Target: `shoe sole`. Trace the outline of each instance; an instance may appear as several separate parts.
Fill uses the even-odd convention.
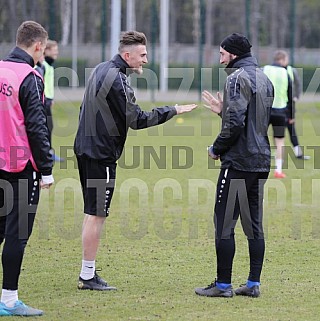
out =
[[[7,316],[16,317],[14,316],[21,317],[33,317],[42,316],[44,315],[43,311],[42,313],[32,314],[23,314],[7,313],[5,314],[1,312],[0,314],[0,318],[2,316],[6,317]]]
[[[99,291],[109,291],[116,290],[118,289],[114,287],[100,288],[95,288],[89,287],[85,285],[82,285],[77,287],[78,289],[79,290],[84,290]]]
[[[97,288],[83,287],[78,287],[77,286],[78,290],[83,290],[98,291],[114,291],[118,289],[110,287],[106,288],[100,288],[102,289]]]
[[[257,298],[261,295],[260,294],[258,295],[244,294],[240,294],[234,293],[238,296],[244,296],[253,298]]]
[[[235,291],[235,295],[240,296],[245,296],[253,298],[258,298],[260,296],[260,292],[257,293],[253,292],[239,292],[238,294],[236,289]]]
[[[37,316],[41,316],[45,313],[43,311],[33,312],[29,312],[29,313],[25,311],[18,312],[3,310],[1,310],[0,313],[0,317],[3,316],[9,316],[28,317]]]
[[[196,294],[200,296],[211,297],[220,297],[227,298],[231,298],[233,297],[233,293],[226,295],[220,294],[222,295],[208,295],[200,293],[199,293],[195,291]]]

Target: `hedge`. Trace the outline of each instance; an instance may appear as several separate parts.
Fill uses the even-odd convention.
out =
[[[226,78],[226,74],[222,65],[215,65],[207,67],[202,67],[201,76],[199,74],[199,68],[195,65],[170,64],[168,70],[168,89],[175,90],[179,89],[184,90],[198,90],[201,82],[201,90],[205,89],[212,90],[222,90]],[[132,86],[141,89],[159,89],[160,85],[160,81],[159,64],[154,65],[148,64],[144,66],[144,73],[140,75],[133,74],[130,78]],[[318,70],[317,66],[297,66],[300,75],[301,75],[303,91],[307,91],[311,93],[320,92],[320,69]],[[71,59],[58,59],[55,64],[55,84],[59,86],[71,86],[72,64]],[[93,68],[87,66],[87,61],[79,58],[77,66],[77,74],[79,86],[83,87]]]

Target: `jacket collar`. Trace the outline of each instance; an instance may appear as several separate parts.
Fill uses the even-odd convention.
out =
[[[121,56],[120,54],[116,54],[112,59],[111,61],[119,68],[121,72],[127,75],[129,75],[133,73],[132,69],[130,67],[127,63]]]
[[[45,56],[45,61],[51,66],[52,66],[55,60],[52,58],[48,56]]]
[[[275,62],[271,65],[277,67],[278,67],[282,68],[280,67],[287,69],[286,67],[279,64],[280,63],[275,63]]]
[[[251,55],[251,53],[247,53],[238,57],[233,60],[226,66],[225,70],[228,75],[229,75],[233,72],[239,68],[250,65],[257,67],[258,65],[256,58]]]
[[[7,61],[22,63],[26,63],[30,65],[32,67],[36,66],[35,65],[33,58],[24,50],[18,47],[16,47],[12,49],[12,50],[9,54],[4,60]]]

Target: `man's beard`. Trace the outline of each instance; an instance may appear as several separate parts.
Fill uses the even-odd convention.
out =
[[[229,63],[228,64],[232,62],[235,58],[231,57],[234,55],[230,54],[229,55]]]
[[[141,67],[139,68],[135,68],[133,69],[134,73],[138,74],[139,75],[143,74],[143,68]]]

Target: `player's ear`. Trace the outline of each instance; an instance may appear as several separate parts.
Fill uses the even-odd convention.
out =
[[[35,43],[35,49],[34,47],[35,51],[41,51],[42,49],[42,43],[43,42],[39,41]]]
[[[124,56],[124,60],[127,61],[128,61],[130,57],[130,53],[129,52],[125,52],[123,56]]]

